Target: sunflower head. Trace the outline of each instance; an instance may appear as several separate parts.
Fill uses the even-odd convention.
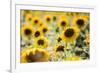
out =
[[[46,22],[49,23],[53,22],[52,21],[52,15],[48,14],[47,13],[44,17]]]
[[[25,20],[29,22],[33,21],[32,20],[32,13],[27,13],[25,16]]]
[[[49,31],[49,29],[46,25],[42,25],[40,28],[40,29],[42,32],[42,33],[46,34],[45,33]]]
[[[34,48],[32,49],[28,49],[26,50],[21,52],[21,63],[26,63],[39,62],[45,62],[49,60],[49,54],[46,50],[38,48],[39,49]]]
[[[40,23],[40,18],[36,16],[33,16],[32,21],[32,25],[34,26],[38,26]]]
[[[24,37],[28,38],[32,37],[32,36],[34,32],[34,30],[32,26],[28,24],[26,24],[22,26],[21,29],[21,36]]]
[[[61,37],[63,41],[67,42],[71,42],[75,41],[79,34],[79,29],[75,27],[67,27],[62,33]]]
[[[34,33],[34,37],[37,38],[41,36],[42,36],[42,31],[38,29],[38,31],[37,29]]]
[[[72,24],[77,27],[81,29],[85,29],[88,23],[88,20],[86,16],[76,16],[75,18],[74,16],[73,23]]]
[[[46,48],[48,46],[48,42],[46,38],[42,36],[40,37],[39,37],[35,40],[36,42],[36,47],[39,48]]]
[[[61,29],[62,27],[65,28],[68,26],[68,20],[66,16],[62,16],[59,18],[58,25]]]

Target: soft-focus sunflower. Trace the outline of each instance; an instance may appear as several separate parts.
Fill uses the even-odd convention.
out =
[[[61,36],[62,40],[66,42],[71,42],[75,41],[79,34],[79,29],[76,27],[68,27],[62,32]]]
[[[81,57],[77,56],[69,56],[71,57],[66,57],[65,60],[70,61],[80,61],[81,59]]]
[[[36,49],[37,48],[29,49],[31,48],[27,49],[24,49],[21,53],[21,63],[26,63],[39,62],[45,62],[49,60],[49,55],[48,51],[45,50],[40,48]]]
[[[73,18],[72,25],[75,26],[76,26],[81,29],[85,29],[88,23],[88,20],[86,16],[84,16],[80,15],[82,16],[77,16]]]
[[[42,36],[40,37],[39,37],[35,39],[36,43],[36,47],[39,48],[46,48],[48,46],[48,42],[46,38]]]
[[[45,34],[49,29],[46,25],[42,25],[40,28],[40,30],[43,31],[41,32]]]
[[[33,16],[32,21],[32,25],[34,26],[38,26],[40,23],[40,18],[36,16]]]
[[[43,21],[41,19],[38,25],[38,27],[40,27],[44,25]]]
[[[47,13],[44,17],[44,18],[47,23],[51,23],[52,21],[52,15],[48,14]]]
[[[43,33],[42,32],[40,29],[36,30],[34,33],[34,37],[37,38],[41,36],[42,36]]]
[[[27,38],[33,37],[32,36],[34,32],[34,30],[32,26],[33,25],[28,24],[24,24],[26,25],[21,26],[21,36]]]
[[[58,23],[57,23],[60,28],[63,28],[61,27],[66,28],[68,25],[68,20],[66,16],[65,14],[65,16],[63,15],[61,16],[60,17]]]
[[[54,51],[57,52],[64,52],[64,46],[60,44],[58,44],[54,47]]]
[[[29,22],[33,21],[32,20],[32,13],[27,13],[25,16],[25,20]]]

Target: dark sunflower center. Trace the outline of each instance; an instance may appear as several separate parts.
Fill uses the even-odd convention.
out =
[[[25,35],[29,35],[33,32],[29,29],[25,29],[25,33],[24,31]]]
[[[64,46],[60,45],[61,46],[58,46],[56,51],[64,51]]]
[[[44,40],[40,39],[38,41],[39,46],[40,45],[44,45]]]
[[[74,33],[74,30],[70,28],[71,29],[67,29],[64,34],[66,37],[72,37]]]
[[[38,22],[38,20],[34,20],[34,23],[37,24]]]
[[[35,32],[35,37],[38,37],[40,34],[40,32],[38,31]]]
[[[76,23],[79,25],[77,26],[83,26],[84,24],[84,20],[83,19],[79,19],[79,21],[78,19]]]
[[[56,40],[58,40],[59,43],[62,39],[60,37]]]
[[[41,52],[36,51],[34,55],[31,51],[28,56],[26,56],[27,61],[30,62],[34,62],[38,60],[39,58],[43,57],[43,53]]]
[[[64,22],[63,20],[61,23],[62,26],[65,26],[66,24],[65,20]]]
[[[49,16],[46,20],[49,22],[50,20]]]
[[[45,27],[43,30],[44,33],[48,31],[47,30]]]

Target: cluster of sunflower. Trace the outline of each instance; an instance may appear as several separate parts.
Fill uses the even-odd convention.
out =
[[[20,60],[21,58],[21,63],[26,63],[39,62],[62,61],[73,61],[88,60],[90,58],[89,49],[90,39],[89,30],[90,32],[89,25],[89,13],[75,12],[62,12],[44,11],[26,10],[21,10],[21,20],[20,18],[21,24],[21,31],[20,29],[21,37],[21,53]]]

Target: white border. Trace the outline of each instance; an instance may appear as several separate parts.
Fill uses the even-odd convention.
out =
[[[94,8],[89,8],[89,7],[87,8],[79,7],[63,6],[52,6],[51,4],[51,6],[31,5],[30,5],[19,4],[15,5],[15,12],[14,10],[12,15],[15,15],[11,17],[13,18],[12,21],[12,30],[15,30],[12,33],[13,37],[12,35],[12,48],[14,49],[11,49],[12,53],[11,55],[12,57],[12,62],[11,69],[12,67],[12,72],[25,71],[33,71],[44,70],[59,69],[63,69],[75,67],[81,67],[94,66],[96,61],[95,60],[95,38],[94,40],[95,36],[94,37],[95,33],[95,30],[91,30],[95,28],[94,17],[95,19],[94,15],[95,11],[94,13]],[[86,61],[82,61],[72,62],[68,61],[64,62],[52,62],[38,63],[24,64],[20,64],[20,42],[19,44],[20,40],[20,9],[36,10],[41,10],[56,11],[64,11],[68,12],[66,11],[79,12],[89,12],[90,14],[90,38],[91,36],[90,40],[91,44],[90,42],[90,60]],[[15,33],[15,37],[14,35]],[[17,25],[14,25],[15,24]]]

